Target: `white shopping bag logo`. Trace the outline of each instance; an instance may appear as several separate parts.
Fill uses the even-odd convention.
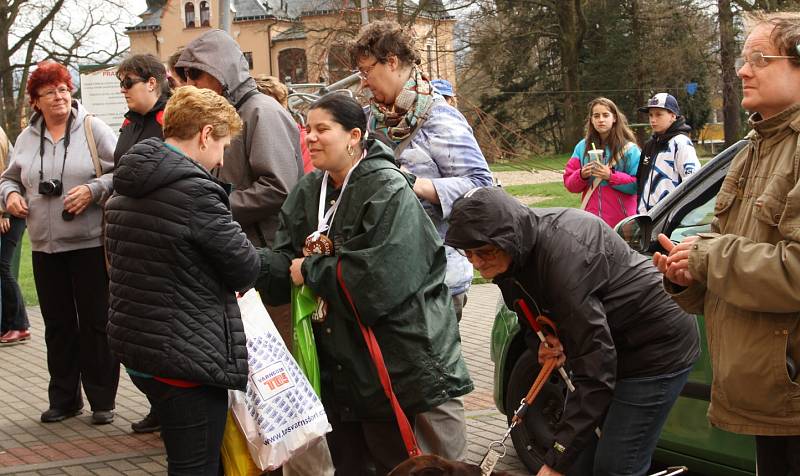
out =
[[[254,388],[263,400],[269,400],[281,392],[291,389],[295,387],[295,383],[290,374],[284,366],[282,362],[279,361],[251,373],[251,382]]]

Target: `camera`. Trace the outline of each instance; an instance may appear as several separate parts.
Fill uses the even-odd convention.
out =
[[[49,196],[61,196],[63,192],[63,185],[61,181],[57,179],[49,179],[51,180],[43,181],[39,181],[38,192],[39,194]]]

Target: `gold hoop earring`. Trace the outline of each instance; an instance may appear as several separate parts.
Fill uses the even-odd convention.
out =
[[[353,148],[349,143],[347,146],[347,153],[351,158],[354,157],[354,152]]]

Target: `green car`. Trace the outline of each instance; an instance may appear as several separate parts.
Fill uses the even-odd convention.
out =
[[[655,456],[658,463],[687,466],[693,474],[734,476],[755,475],[755,446],[753,437],[737,435],[713,428],[706,418],[710,397],[711,367],[706,344],[703,317],[698,315],[701,332],[702,354],[690,375],[689,380],[672,410],[660,437]],[[744,145],[746,141],[740,141],[719,154],[646,214],[629,217],[620,222],[615,229],[632,248],[646,255],[662,250],[656,239],[658,233],[664,233],[676,242],[702,231],[708,231],[712,219],[715,199],[733,157]],[[516,315],[499,301],[491,336],[491,357],[494,363],[494,396],[496,407],[510,419],[529,389],[539,371],[536,353],[525,346]],[[553,439],[554,428],[561,416],[566,388],[558,374],[553,374],[525,415],[524,424],[517,425],[511,435],[517,453],[525,465],[535,474],[543,463],[543,457]]]

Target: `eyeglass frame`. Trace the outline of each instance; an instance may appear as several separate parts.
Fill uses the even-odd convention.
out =
[[[65,86],[63,87],[59,87],[49,90],[42,94],[38,94],[38,98],[46,98],[51,99],[49,98],[55,97],[56,94],[61,95],[71,95],[72,91],[69,87]]]
[[[125,78],[120,81],[119,85],[121,89],[129,90],[135,85],[139,83],[144,83],[148,81],[147,79],[139,78],[140,77],[133,78],[129,76],[125,76]]]
[[[483,261],[490,261],[495,259],[501,250],[501,249],[493,245],[492,248],[486,248],[464,249],[454,248],[460,255],[466,258],[471,261],[473,260],[473,256],[477,257]]]
[[[377,64],[381,63],[381,61],[380,60],[376,58],[375,62],[374,62],[364,70],[361,70],[360,68],[355,71],[363,81],[367,81],[369,76],[374,68]]]
[[[753,68],[761,69],[766,67],[770,64],[770,60],[779,59],[795,59],[795,56],[775,55],[766,55],[759,51],[754,51],[749,54],[747,59],[743,56],[736,58],[734,67],[737,71],[742,68],[745,64],[749,64]],[[760,64],[753,59],[756,55],[761,58],[762,65]]]

